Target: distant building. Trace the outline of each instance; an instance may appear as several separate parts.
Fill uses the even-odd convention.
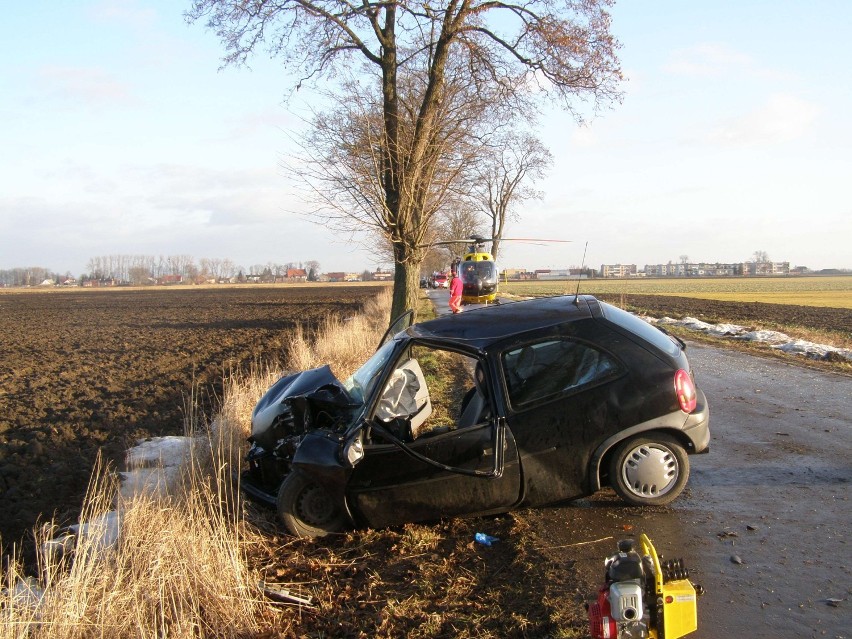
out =
[[[331,282],[341,282],[345,281],[346,273],[342,272],[332,272],[324,274],[325,280]]]
[[[757,263],[753,262],[731,263],[669,263],[668,264],[644,265],[644,272],[647,277],[718,277],[786,275],[790,274],[789,262],[765,262]]]
[[[607,278],[608,277],[628,277],[637,275],[637,266],[634,264],[624,265],[620,264],[608,265],[602,264],[600,271],[601,277]]]
[[[516,280],[531,280],[536,279],[536,273],[528,271],[526,269],[510,268],[502,270],[501,279]]]
[[[786,275],[790,273],[790,269],[789,262],[746,262],[742,264],[742,274],[752,276]]]
[[[394,276],[393,272],[389,271],[383,271],[378,269],[372,273],[372,277],[374,281],[390,281]]]
[[[86,287],[96,288],[118,286],[118,281],[114,279],[110,278],[101,278],[99,279],[93,278],[84,281],[82,285]]]
[[[299,268],[289,268],[286,272],[286,282],[303,282],[307,281],[307,273],[305,269]]]
[[[650,277],[664,277],[670,275],[669,268],[675,266],[672,264],[655,264],[657,265],[646,264],[644,267],[645,276]]]
[[[546,280],[551,280],[570,279],[571,274],[569,269],[547,269],[545,270],[536,271],[536,275],[537,279]]]

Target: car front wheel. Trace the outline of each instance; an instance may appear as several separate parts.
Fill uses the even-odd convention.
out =
[[[610,483],[621,499],[632,505],[665,505],[674,500],[682,491],[689,477],[689,460],[684,448],[668,435],[659,434],[655,436],[640,436],[629,439],[619,446],[612,460],[610,468]]]
[[[301,537],[319,538],[343,530],[346,523],[346,515],[332,499],[326,490],[298,471],[292,471],[285,479],[280,486],[277,499],[277,507],[278,517],[291,534]]]

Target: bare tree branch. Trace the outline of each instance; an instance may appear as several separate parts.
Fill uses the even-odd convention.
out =
[[[414,302],[425,238],[434,233],[435,217],[441,207],[465,201],[464,185],[479,148],[514,117],[534,120],[539,99],[552,95],[579,120],[573,99],[590,99],[596,107],[620,98],[617,86],[622,79],[607,10],[613,0],[530,0],[518,3],[489,0],[383,0],[194,0],[186,18],[192,22],[201,20],[219,36],[225,48],[224,64],[243,65],[264,46],[269,55],[281,60],[298,85],[303,81],[334,80],[324,87],[338,98],[329,113],[315,115],[313,136],[302,140],[309,159],[305,175],[319,205],[315,213],[345,232],[373,231],[390,247],[396,267],[392,313],[399,312]],[[528,173],[502,184],[503,194],[520,201],[519,186]]]

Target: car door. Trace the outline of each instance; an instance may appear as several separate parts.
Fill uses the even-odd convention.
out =
[[[556,335],[543,338],[538,341],[508,348],[500,356],[508,406],[507,421],[518,446],[524,479],[524,504],[535,505],[578,497],[588,493],[588,465],[597,444],[605,438],[618,418],[614,409],[619,406],[619,378],[623,376],[623,368],[612,355],[585,341]]]
[[[388,376],[385,388],[365,426],[364,456],[354,468],[347,486],[347,500],[351,513],[363,524],[378,527],[406,522],[430,520],[447,516],[481,514],[506,510],[520,500],[520,473],[516,443],[493,404],[492,382],[485,362],[469,355],[419,345],[406,350]],[[390,415],[388,397],[395,399],[401,395],[411,397],[411,414]],[[418,372],[420,379],[401,393],[399,370],[410,376]]]

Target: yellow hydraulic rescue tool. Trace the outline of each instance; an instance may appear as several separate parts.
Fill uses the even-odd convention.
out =
[[[662,628],[651,628],[648,635],[653,639],[676,639],[697,630],[697,590],[688,578],[688,573],[682,565],[673,567],[671,577],[681,576],[682,578],[665,579],[662,565],[653,544],[645,534],[640,534],[640,541],[642,554],[650,557],[653,565],[653,576],[656,601],[658,624]]]
[[[697,630],[697,596],[704,590],[690,581],[688,572],[679,558],[662,562],[648,536],[642,534],[639,539],[641,554],[635,550],[635,540],[626,538],[618,543],[618,553],[606,559],[605,583],[598,591],[597,599],[587,607],[592,639],[677,639]]]

